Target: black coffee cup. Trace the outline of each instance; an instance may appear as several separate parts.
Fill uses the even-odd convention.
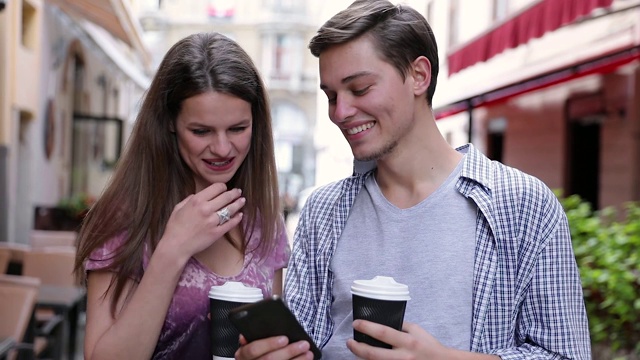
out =
[[[211,330],[211,352],[213,360],[219,360],[234,359],[234,355],[239,347],[239,333],[227,317],[230,310],[245,304],[256,302],[263,299],[263,295],[260,289],[246,286],[239,282],[227,282],[221,286],[212,286],[209,293],[210,304]]]
[[[355,280],[351,287],[353,307],[353,320],[361,319],[370,321],[391,327],[397,330],[401,330],[404,318],[407,301],[410,300],[408,286],[398,283],[392,277],[377,276],[373,279],[369,280]],[[363,342],[372,346],[387,348],[392,346],[360,332],[354,329],[354,339],[359,342]]]

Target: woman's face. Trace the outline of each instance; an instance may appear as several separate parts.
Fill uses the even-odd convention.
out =
[[[181,110],[176,121],[176,130],[180,155],[193,172],[197,192],[215,182],[226,183],[232,178],[248,154],[251,145],[252,129],[252,111],[250,103],[237,97],[220,92],[210,91],[189,98],[183,101]]]

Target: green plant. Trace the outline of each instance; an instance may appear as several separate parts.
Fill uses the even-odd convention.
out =
[[[610,346],[613,351],[623,350],[640,355],[640,204],[629,202],[621,213],[610,207],[594,212],[589,204],[576,195],[564,198],[560,198],[567,215],[570,227],[575,254],[581,275],[592,340],[593,344],[604,344]]]
[[[70,216],[75,218],[83,216],[93,204],[95,201],[94,197],[85,193],[79,193],[67,198],[65,198],[59,201],[57,207],[65,210]]]

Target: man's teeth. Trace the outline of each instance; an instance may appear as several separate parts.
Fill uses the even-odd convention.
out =
[[[374,123],[369,123],[364,125],[363,125],[349,129],[347,129],[347,132],[349,135],[353,135],[368,129],[372,128],[374,125]]]

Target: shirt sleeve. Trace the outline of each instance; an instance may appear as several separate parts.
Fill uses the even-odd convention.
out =
[[[529,292],[523,303],[521,315],[518,320],[515,336],[522,345],[514,348],[500,349],[492,352],[504,359],[591,359],[591,349],[588,324],[579,272],[573,251],[568,223],[565,214],[555,206],[559,218],[557,227],[547,245],[539,255],[537,259]]]
[[[121,234],[109,240],[99,247],[94,250],[85,262],[85,272],[104,269],[112,265],[119,249],[123,244],[125,240],[125,235]]]
[[[323,335],[323,330],[318,327],[316,323],[316,316],[318,305],[316,300],[319,295],[316,291],[320,285],[316,282],[315,269],[313,266],[315,252],[310,249],[310,240],[307,234],[307,229],[306,210],[302,211],[294,236],[292,255],[285,275],[284,297],[285,301],[290,309],[309,335],[313,338],[314,342],[320,346]]]

